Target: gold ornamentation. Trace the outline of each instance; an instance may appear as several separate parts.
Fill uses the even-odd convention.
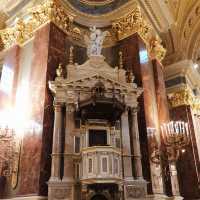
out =
[[[141,29],[141,33],[145,34],[144,35],[144,37],[146,37],[147,31],[145,27],[141,27],[142,24],[141,23],[143,19],[142,18],[141,12],[139,6],[137,5],[132,12],[124,16],[123,17],[116,20],[112,23],[112,28],[115,32],[116,33],[119,40],[121,40],[137,32]]]
[[[200,110],[200,100],[199,98],[194,96],[191,90],[187,87],[184,88],[179,91],[172,93],[167,96],[169,96],[169,100],[170,104],[172,107],[176,107],[184,105],[192,106],[190,107],[192,108],[194,112],[198,112],[199,114]]]
[[[166,52],[166,51],[161,44],[158,37],[152,37],[150,41],[149,42],[149,48],[148,50],[151,58],[156,58],[161,61],[162,60],[164,59]]]
[[[59,0],[46,0],[44,3],[39,5],[35,7],[30,10],[27,19],[28,19],[25,23],[21,18],[17,20],[17,23],[13,26],[15,27],[7,28],[5,29],[0,31],[0,36],[3,44],[3,48],[8,48],[14,44],[23,44],[24,42],[32,37],[35,30],[37,29],[42,25],[46,23],[52,22],[55,24],[66,33],[68,34],[71,32],[72,28],[73,16],[71,16],[66,13]]]
[[[153,36],[152,33],[153,32],[151,27],[146,21],[143,17],[139,6],[137,5],[136,5],[133,11],[120,18],[116,20],[112,23],[112,28],[116,34],[119,41],[137,32],[144,41],[146,43],[149,54],[152,58],[156,58],[160,61],[164,58],[166,50],[163,47],[160,43],[158,39]]]

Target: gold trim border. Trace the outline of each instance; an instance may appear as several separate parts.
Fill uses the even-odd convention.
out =
[[[106,0],[102,2],[94,2],[86,0],[80,0],[81,3],[91,6],[103,6],[111,3],[115,1],[113,0]]]

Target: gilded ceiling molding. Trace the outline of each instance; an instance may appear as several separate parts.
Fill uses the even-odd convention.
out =
[[[181,88],[181,90],[168,94],[169,100],[169,102],[172,108],[173,108],[185,105],[188,106],[190,106],[195,113],[200,113],[200,99],[198,97],[194,96],[193,92],[187,86],[183,88]]]
[[[161,44],[161,43],[158,37],[153,34],[153,32],[152,28],[146,21],[143,17],[139,6],[137,4],[134,9],[129,13],[120,18],[117,19],[113,21],[112,26],[113,31],[116,33],[118,40],[121,40],[137,32],[144,41],[147,46],[148,51],[150,56],[153,60],[155,58],[161,61],[162,61],[165,56],[166,52],[166,51]]]
[[[0,31],[1,46],[5,49],[10,47],[14,44],[22,44],[28,40],[33,37],[33,33],[42,25],[46,23],[52,22],[55,24],[65,32],[68,34],[73,33],[72,26],[74,16],[68,15],[63,8],[59,0],[45,0],[45,2],[31,9],[26,17],[27,20],[22,19],[24,18],[19,18],[16,23],[13,27],[10,27]],[[77,35],[78,31],[76,31]]]
[[[191,58],[191,45],[193,48],[193,44],[191,43],[195,43],[195,38],[198,37],[199,32],[195,30],[198,30],[200,26],[199,22],[200,12],[200,3],[199,1],[195,1],[193,6],[188,15],[186,15],[185,19],[182,23],[182,25],[180,28],[181,39],[180,43],[182,46],[182,48],[186,49],[185,54],[186,57]]]
[[[111,3],[115,1],[114,0],[110,0],[98,1],[84,0],[80,0],[80,2],[90,6],[103,6]]]

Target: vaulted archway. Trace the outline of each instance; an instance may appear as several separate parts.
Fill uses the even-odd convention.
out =
[[[98,194],[94,196],[90,199],[93,200],[108,200],[105,196],[101,194]]]

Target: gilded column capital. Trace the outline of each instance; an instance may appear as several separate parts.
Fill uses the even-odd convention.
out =
[[[171,107],[176,107],[186,105],[191,107],[192,108],[194,112],[199,113],[200,111],[200,99],[198,97],[194,96],[193,92],[187,87],[185,87],[178,91],[168,94],[169,104],[170,102]]]
[[[139,5],[135,4],[135,6],[133,10],[129,13],[120,18],[116,19],[118,20],[113,21],[112,26],[113,31],[116,33],[118,40],[121,40],[128,37],[129,36],[133,35],[134,33],[138,33],[143,40],[147,46],[147,49],[149,53],[149,55],[152,59],[156,58],[160,61],[165,57],[166,51],[163,47],[158,39],[158,35],[157,37],[154,36],[152,27],[149,25],[142,15]]]
[[[27,18],[26,22],[21,18],[17,20],[16,24],[12,27],[7,28],[0,31],[0,36],[3,44],[3,48],[8,48],[14,44],[19,43],[17,44],[22,44],[33,36],[33,33],[42,25],[46,23],[52,22],[55,24],[66,33],[69,34],[72,30],[72,25],[74,16],[67,14],[65,10],[60,1],[61,0],[44,0],[46,1],[30,9],[26,17]]]

